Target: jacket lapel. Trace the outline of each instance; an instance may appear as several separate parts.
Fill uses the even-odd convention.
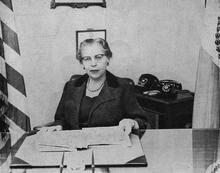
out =
[[[75,87],[75,92],[73,94],[73,98],[75,102],[77,116],[77,120],[79,116],[79,113],[81,101],[83,97],[85,89],[86,83],[87,82],[84,82],[81,87]]]

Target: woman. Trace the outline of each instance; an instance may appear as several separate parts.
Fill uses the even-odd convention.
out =
[[[55,126],[44,128],[45,131],[51,131],[65,129],[79,129],[85,127],[114,126],[117,125],[128,134],[130,133],[132,129],[146,128],[147,124],[147,118],[145,113],[138,104],[132,89],[132,87],[127,80],[115,76],[107,70],[112,56],[112,53],[107,42],[100,38],[95,39],[87,39],[81,43],[77,58],[82,66],[86,73],[77,79],[68,81],[65,86],[62,96],[55,115]]]

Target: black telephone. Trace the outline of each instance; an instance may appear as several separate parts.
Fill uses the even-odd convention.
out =
[[[182,90],[182,85],[180,82],[173,80],[159,80],[158,78],[151,74],[142,74],[139,79],[138,83],[136,86],[136,91],[140,93],[152,96],[157,95],[157,96],[166,97],[174,97],[176,96],[178,91]]]
[[[176,96],[177,92],[181,90],[182,90],[182,86],[181,83],[178,82],[174,80],[162,80],[158,81],[160,82],[161,89],[160,89],[162,97],[163,96],[168,97],[172,96]]]

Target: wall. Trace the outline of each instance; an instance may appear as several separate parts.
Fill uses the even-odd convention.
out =
[[[107,30],[107,39],[113,52],[113,57],[109,70],[118,75],[132,78],[136,83],[141,73],[151,73],[155,75],[160,79],[174,79],[182,82],[184,89],[194,90],[196,74],[198,54],[200,45],[200,28],[202,25],[203,7],[204,3],[202,0],[121,0],[107,0],[107,8],[94,7],[90,7],[86,9],[73,9],[69,7],[59,7],[55,9],[50,9],[50,0],[14,0],[14,8],[16,15],[17,28],[19,35],[20,47],[23,65],[23,72],[25,79],[28,98],[28,107],[31,120],[32,126],[45,122],[52,121],[64,84],[72,74],[79,73],[83,73],[82,68],[75,59],[75,31],[90,28]]]

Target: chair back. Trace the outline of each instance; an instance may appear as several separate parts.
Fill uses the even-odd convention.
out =
[[[135,84],[133,80],[129,78],[122,78],[125,79],[130,85],[134,86]]]
[[[70,77],[70,80],[75,80],[82,76],[83,75],[77,74],[73,75]]]

